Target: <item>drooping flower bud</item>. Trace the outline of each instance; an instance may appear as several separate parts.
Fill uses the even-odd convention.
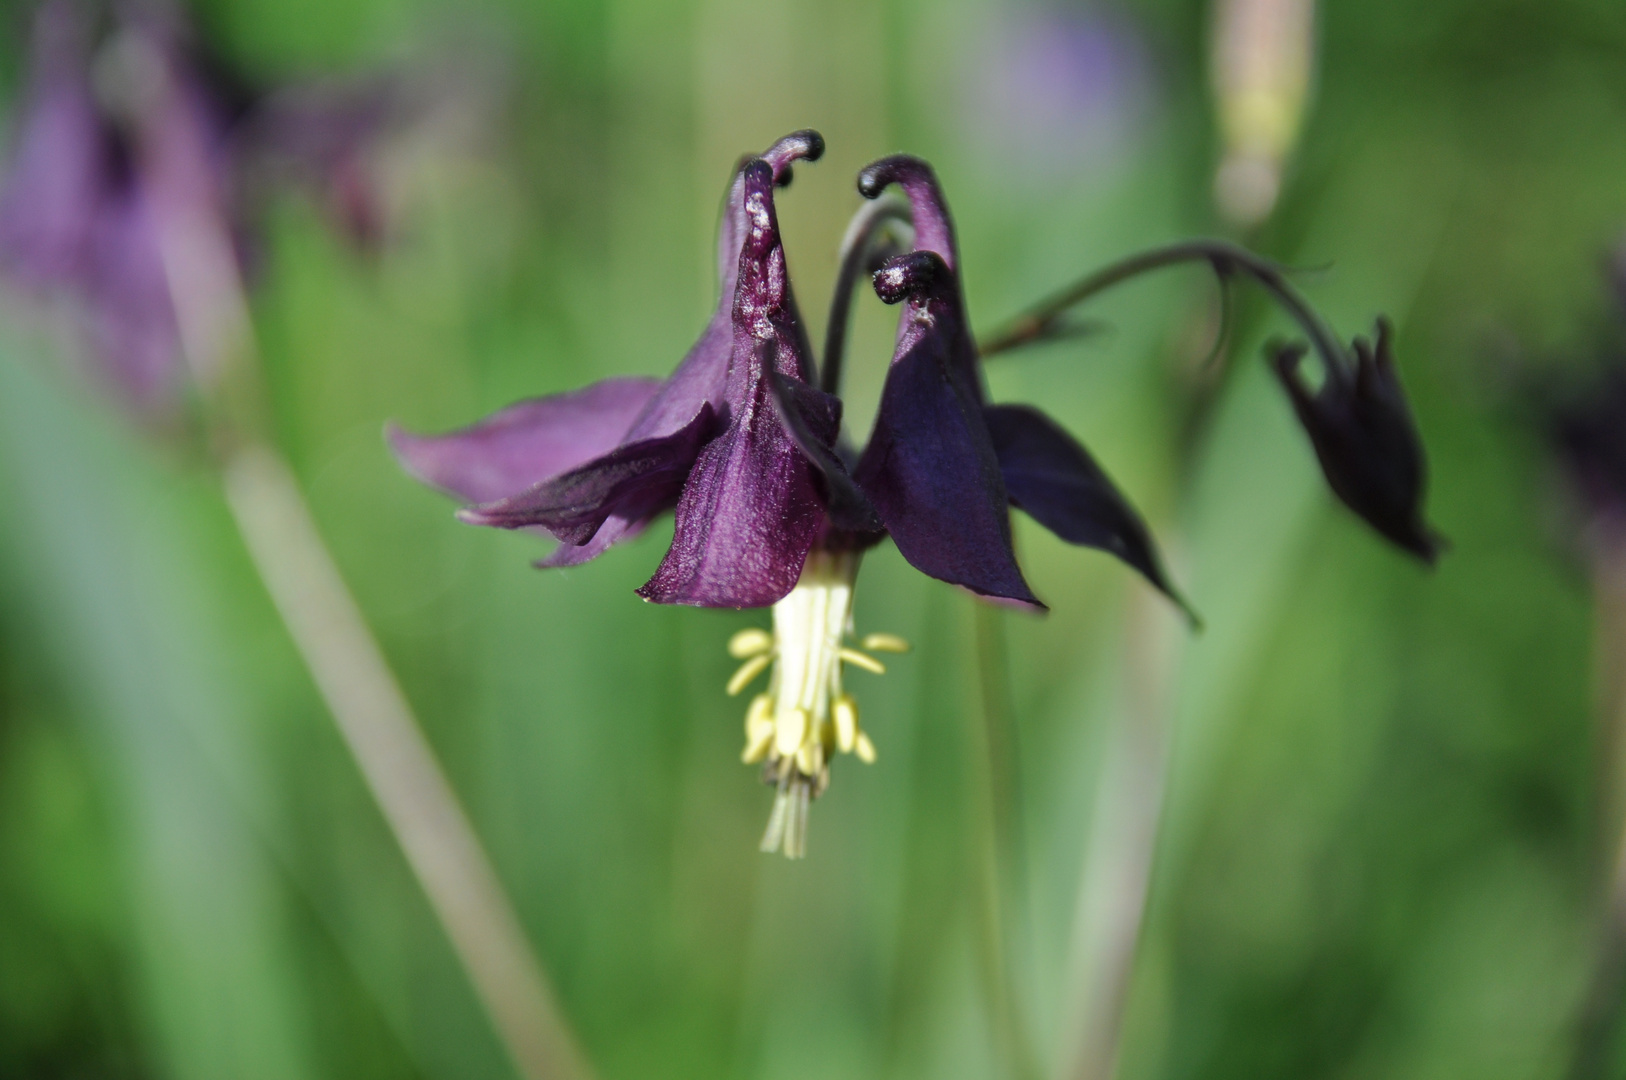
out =
[[[1300,344],[1277,348],[1272,363],[1314,448],[1328,484],[1341,501],[1389,540],[1432,564],[1445,542],[1423,519],[1426,468],[1422,446],[1394,365],[1391,348],[1392,328],[1386,319],[1378,320],[1375,345],[1360,337],[1354,339],[1354,372],[1329,365],[1323,385],[1315,391],[1307,385],[1299,368],[1306,349]]]

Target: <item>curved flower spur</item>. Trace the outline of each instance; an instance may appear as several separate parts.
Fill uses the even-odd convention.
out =
[[[859,191],[872,201],[894,182],[908,195],[908,208],[883,200],[861,209],[847,235],[819,380],[792,295],[774,212],[773,188],[788,181],[793,161],[819,157],[822,139],[799,131],[741,165],[733,180],[718,242],[722,298],[704,333],[668,380],[610,379],[577,392],[518,403],[465,430],[434,438],[390,431],[390,441],[409,472],[476,504],[459,513],[469,523],[540,530],[561,541],[544,566],[584,563],[667,509],[675,509],[674,539],[655,575],[638,592],[650,601],[713,607],[773,607],[773,630],[742,630],[728,647],[743,664],[727,686],[736,695],[767,671],[770,683],[747,708],[745,762],[760,763],[777,794],[762,848],[804,855],[808,806],[829,784],[829,761],[840,752],[873,762],[876,750],[841,679],[844,664],[884,672],[872,654],[908,648],[892,635],[870,634],[852,646],[852,593],[862,553],[889,534],[912,566],[987,598],[1043,609],[1022,576],[1012,549],[1009,505],[1019,506],[1068,542],[1111,551],[1176,600],[1144,523],[1082,447],[1036,408],[988,404],[963,308],[952,222],[930,166],[910,156],[887,157],[860,173]],[[852,286],[868,270],[883,301],[903,305],[895,351],[871,439],[858,455],[838,442],[842,350]],[[907,219],[914,223],[911,250],[897,251]]]

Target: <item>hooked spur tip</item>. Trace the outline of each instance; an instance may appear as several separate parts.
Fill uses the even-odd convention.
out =
[[[937,253],[929,250],[918,250],[888,259],[873,276],[873,285],[878,296],[887,304],[896,304],[912,295],[930,290],[950,274],[947,265]]]
[[[825,141],[820,133],[812,129],[803,129],[789,134],[776,141],[761,157],[773,168],[774,182],[780,186],[787,186],[793,177],[792,164],[796,160],[817,161],[825,152]]]
[[[932,176],[931,166],[922,159],[909,154],[897,154],[879,159],[862,169],[858,175],[857,186],[859,192],[865,199],[876,199],[891,183],[903,183],[910,179]]]

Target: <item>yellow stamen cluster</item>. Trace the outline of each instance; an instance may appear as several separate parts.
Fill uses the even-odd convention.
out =
[[[906,652],[908,644],[890,634],[867,634],[855,649],[844,643],[852,631],[852,592],[859,556],[851,552],[813,551],[794,590],[773,606],[773,633],[754,628],[738,632],[729,643],[730,654],[744,662],[726,686],[729,695],[737,695],[772,665],[768,689],[753,699],[746,713],[744,763],[764,762],[764,780],[776,788],[774,807],[760,847],[767,852],[782,850],[787,857],[798,858],[804,854],[808,806],[829,784],[829,762],[838,751],[872,764],[876,756],[874,744],[860,726],[858,707],[842,686],[843,663],[882,675],[886,667],[869,652]]]

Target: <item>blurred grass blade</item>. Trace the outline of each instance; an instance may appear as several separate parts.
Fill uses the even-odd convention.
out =
[[[366,779],[522,1075],[538,1080],[589,1075],[495,872],[424,738],[384,659],[322,543],[292,474],[278,457],[264,447],[248,447],[229,458],[224,469],[225,491],[243,538],[280,613]]]

